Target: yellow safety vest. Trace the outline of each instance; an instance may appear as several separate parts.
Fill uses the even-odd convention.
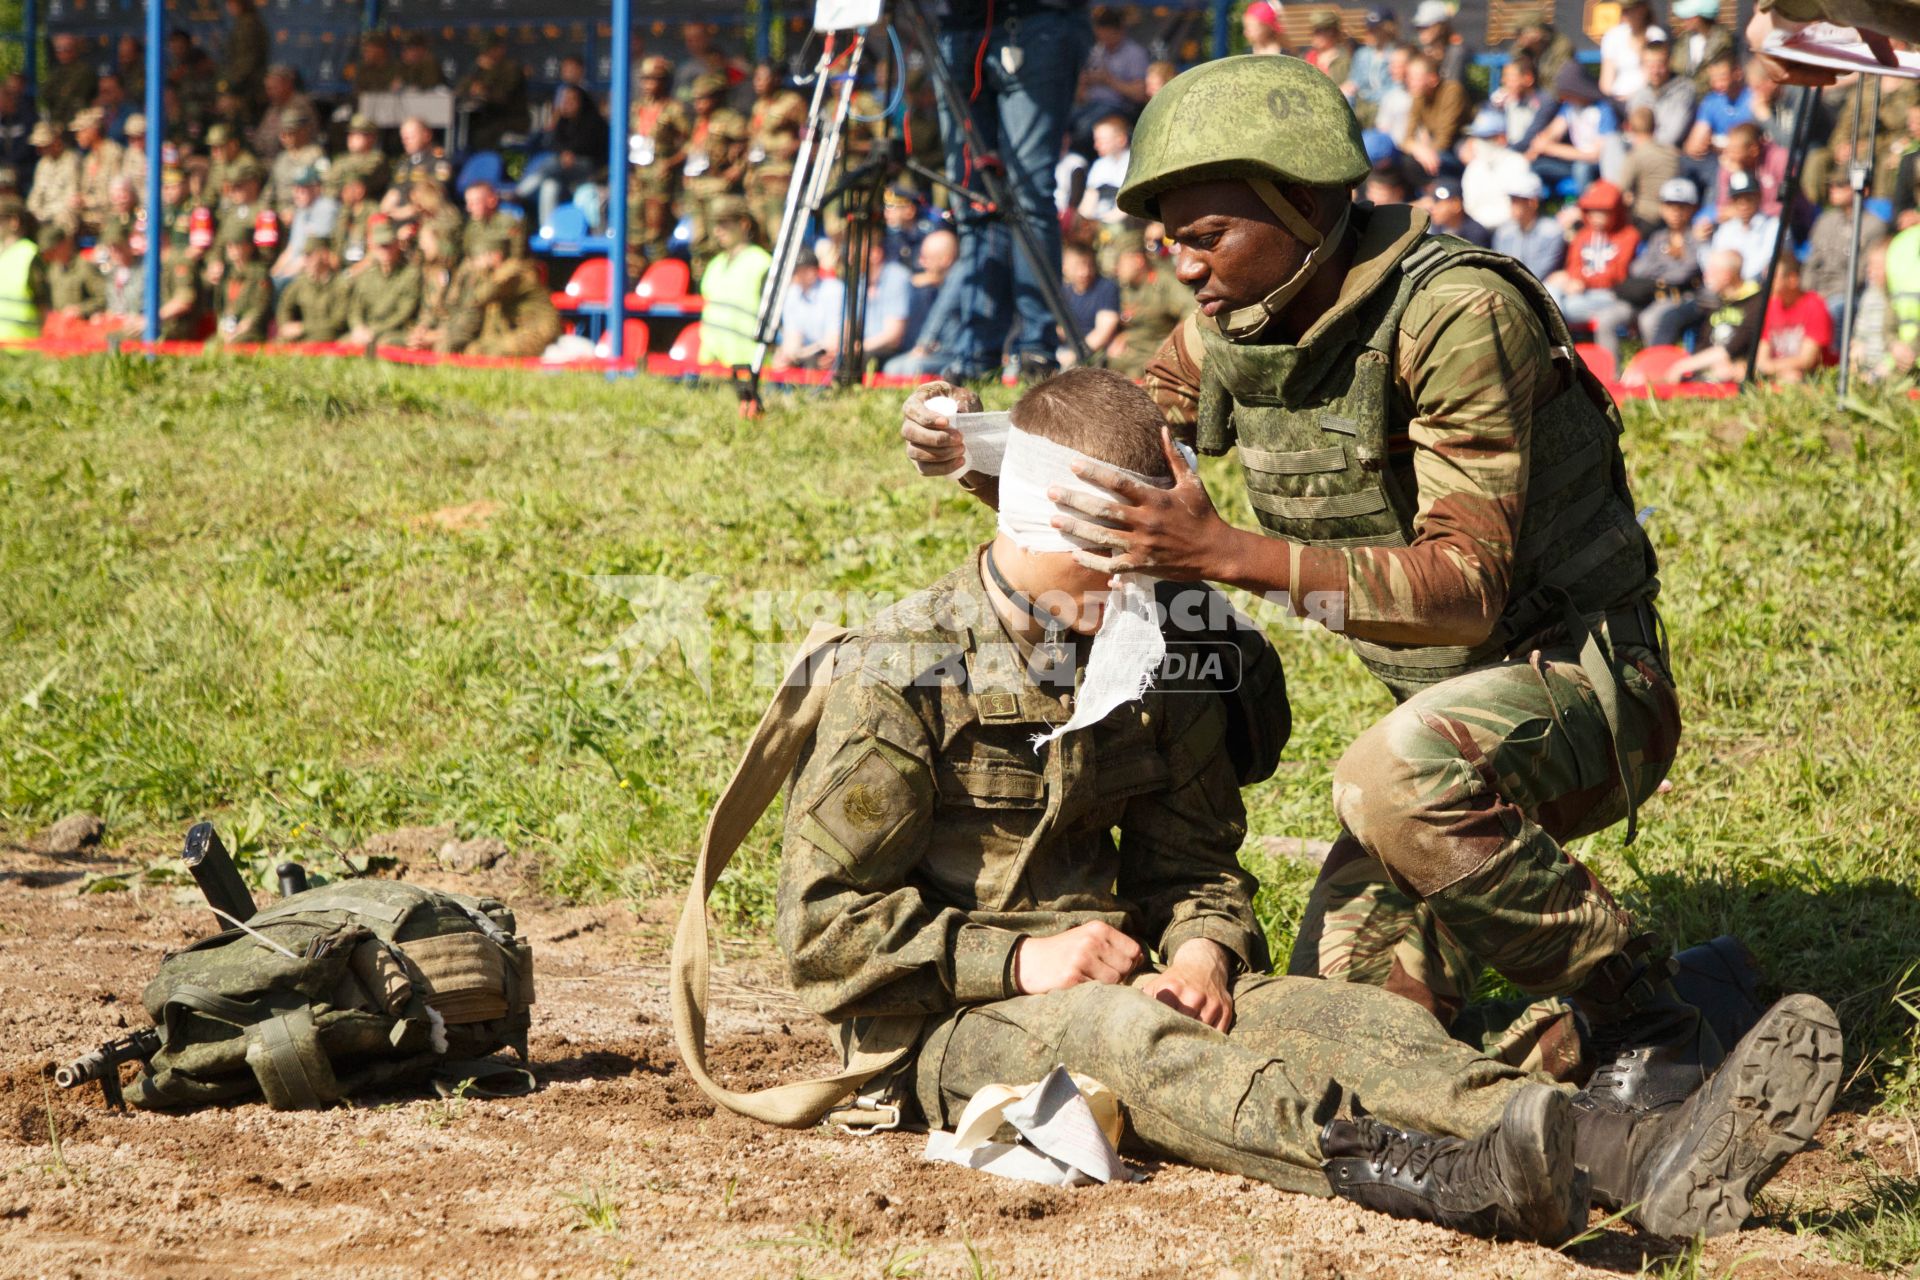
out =
[[[37,255],[37,247],[31,240],[20,239],[0,253],[0,341],[37,339],[41,333],[40,314],[31,293],[31,267]]]

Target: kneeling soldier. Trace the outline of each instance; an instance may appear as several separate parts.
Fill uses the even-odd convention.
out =
[[[999,535],[963,566],[829,650],[831,682],[776,701],[712,821],[695,891],[709,889],[751,818],[734,803],[738,790],[783,764],[770,744],[805,733],[788,796],[775,932],[800,999],[836,1027],[849,1065],[841,1076],[745,1096],[721,1088],[704,1071],[704,903],[690,902],[675,949],[675,1026],[692,1074],[717,1101],[775,1123],[810,1124],[852,1090],[863,1115],[949,1125],[981,1087],[1039,1080],[1058,1064],[1101,1081],[1121,1099],[1133,1140],[1162,1155],[1475,1233],[1560,1242],[1586,1227],[1590,1190],[1663,1235],[1736,1228],[1755,1189],[1812,1138],[1836,1090],[1841,1046],[1831,1011],[1809,996],[1783,999],[1728,1056],[1725,1067],[1675,1110],[1624,1115],[1575,1107],[1575,1095],[1454,1041],[1428,1011],[1379,987],[1264,974],[1269,958],[1252,906],[1256,884],[1236,860],[1246,827],[1234,746],[1260,708],[1285,707],[1278,680],[1244,698],[1178,675],[1168,659],[1144,696],[1101,697],[1105,687],[1138,688],[1145,583],[1077,566],[1050,493],[1079,491],[1070,467],[1091,457],[1158,487],[1173,483],[1152,400],[1114,372],[1078,368],[1042,384],[1016,405],[999,482]],[[1158,585],[1161,639],[1180,642],[1179,620],[1206,615],[1209,588]],[[1271,649],[1241,642],[1255,674]],[[1577,1170],[1575,1144],[1603,1155]]]

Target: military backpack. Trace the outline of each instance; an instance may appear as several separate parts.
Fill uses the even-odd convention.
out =
[[[338,882],[292,895],[254,914],[243,928],[231,928],[167,956],[142,997],[153,1022],[144,1069],[125,1092],[136,1107],[158,1109],[262,1097],[277,1110],[318,1108],[373,1086],[431,1081],[444,1087],[469,1079],[495,1085],[509,1075],[530,1086],[526,1073],[489,1054],[505,1046],[526,1060],[530,1008],[534,998],[531,948],[516,933],[515,916],[502,902],[373,879]]]

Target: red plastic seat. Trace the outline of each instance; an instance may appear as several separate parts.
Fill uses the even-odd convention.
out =
[[[698,362],[701,340],[701,323],[695,322],[684,327],[675,338],[668,351],[669,358],[675,363],[690,366]]]
[[[1590,371],[1603,382],[1613,383],[1618,379],[1618,364],[1616,356],[1604,347],[1594,343],[1576,343],[1574,350]]]
[[[1667,384],[1673,381],[1671,371],[1674,365],[1689,354],[1679,345],[1667,344],[1645,347],[1631,358],[1622,377],[1623,382],[1630,386]]]
[[[627,318],[624,324],[624,343],[623,358],[635,360],[644,358],[648,350],[650,334],[647,324],[643,319]],[[610,335],[603,334],[596,345],[596,355],[604,360],[612,357]]]
[[[560,310],[572,310],[584,305],[603,305],[610,300],[610,262],[606,257],[585,259],[579,263],[563,290],[552,295],[553,304]]]
[[[687,297],[691,288],[691,270],[686,262],[676,258],[662,258],[648,267],[634,290],[634,295],[644,306],[659,302],[672,302]]]

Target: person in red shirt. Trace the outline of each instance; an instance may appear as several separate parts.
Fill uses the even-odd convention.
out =
[[[1775,286],[1765,313],[1756,368],[1758,375],[1780,383],[1799,383],[1818,368],[1836,363],[1831,316],[1823,298],[1802,288],[1800,263],[1790,253],[1783,255],[1776,271]]]
[[[1630,265],[1640,245],[1640,236],[1627,219],[1624,195],[1615,184],[1601,179],[1587,188],[1577,200],[1583,223],[1569,244],[1565,266],[1544,281],[1570,326],[1590,325],[1619,300],[1613,290],[1628,277]],[[1620,335],[1616,331],[1595,333],[1596,342],[1617,353]]]

